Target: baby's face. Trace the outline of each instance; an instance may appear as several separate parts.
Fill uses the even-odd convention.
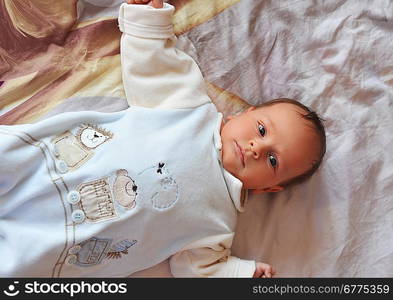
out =
[[[281,190],[280,183],[299,175],[310,169],[313,161],[317,158],[320,147],[316,133],[307,120],[303,119],[298,113],[306,114],[303,110],[295,105],[287,103],[280,103],[259,108],[252,107],[238,116],[228,117],[228,121],[223,126],[221,130],[222,146],[222,159],[224,168],[233,175],[243,182],[243,189],[253,189],[260,192],[273,192]]]

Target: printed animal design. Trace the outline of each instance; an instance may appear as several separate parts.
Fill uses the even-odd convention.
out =
[[[110,132],[91,124],[83,124],[80,129],[77,135],[82,144],[86,147],[90,149],[94,149],[108,140],[112,138],[113,135]]]
[[[137,191],[137,186],[132,178],[128,176],[128,171],[123,169],[116,171],[116,178],[113,187],[113,191],[115,200],[123,207],[127,209],[131,209],[135,207],[136,203]]]
[[[146,189],[144,194],[144,198],[150,198],[151,203],[153,207],[160,210],[167,209],[171,207],[175,204],[178,199],[178,185],[176,181],[172,176],[164,163],[161,162],[156,165],[147,168],[142,171],[138,174],[138,181],[139,185]]]

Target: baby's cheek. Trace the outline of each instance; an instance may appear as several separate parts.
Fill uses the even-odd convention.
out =
[[[244,187],[249,186],[246,188],[257,189],[268,186],[271,179],[271,176],[267,176],[265,168],[262,167],[264,166],[256,165],[252,165],[243,176],[243,183]]]

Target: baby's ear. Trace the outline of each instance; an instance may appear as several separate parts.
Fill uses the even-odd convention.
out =
[[[256,108],[256,106],[251,106],[244,112],[249,112],[255,110]]]
[[[255,189],[251,190],[252,194],[257,194],[270,193],[282,191],[285,188],[281,186],[275,186],[271,187],[262,189]]]
[[[233,119],[234,118],[236,117],[234,115],[230,115],[226,117],[226,121],[229,121]]]

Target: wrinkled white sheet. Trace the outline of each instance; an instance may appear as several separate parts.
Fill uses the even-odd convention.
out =
[[[307,183],[274,195],[254,196],[248,202],[246,211],[240,215],[232,254],[245,258],[268,262],[276,268],[278,277],[393,277],[393,2],[388,0],[330,0],[324,1],[242,0],[207,22],[180,36],[180,43],[198,62],[207,80],[238,95],[253,105],[278,97],[293,97],[317,110],[326,121],[327,151],[324,164],[317,174]],[[171,277],[167,261],[155,267],[138,273],[132,276]],[[119,1],[108,0],[111,12]]]
[[[236,5],[226,10],[211,21],[192,30],[187,37],[194,45],[199,63],[207,79],[239,95],[254,105],[270,99],[280,97],[293,97],[303,102],[319,112],[326,121],[327,141],[326,159],[321,170],[307,183],[278,194],[254,197],[249,201],[246,212],[240,215],[233,253],[243,258],[252,258],[268,262],[275,266],[280,277],[393,277],[393,1],[360,1],[355,0],[341,1],[265,1],[243,0]]]
[[[393,1],[360,1],[355,0],[303,1],[267,1],[243,0],[212,19],[181,36],[193,45],[191,54],[198,62],[207,80],[235,93],[253,105],[278,97],[293,97],[316,109],[326,121],[327,141],[326,159],[320,171],[307,183],[277,194],[251,197],[246,212],[240,214],[236,238],[233,247],[233,254],[244,258],[261,260],[272,264],[277,270],[277,277],[393,277]]]

